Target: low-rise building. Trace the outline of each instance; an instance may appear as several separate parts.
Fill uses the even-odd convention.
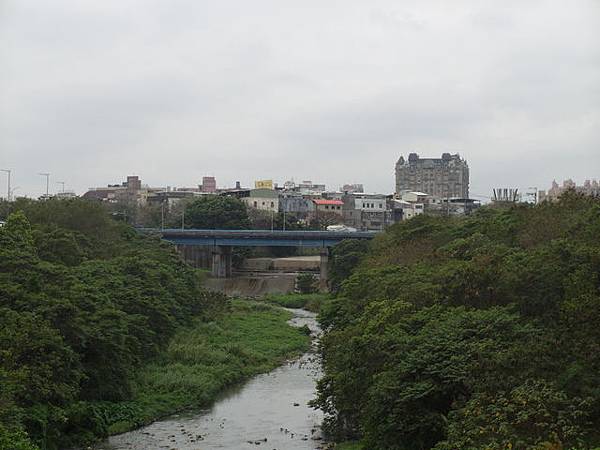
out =
[[[251,189],[248,197],[240,198],[248,207],[260,210],[274,212],[279,212],[279,195],[278,191],[270,189]]]
[[[128,176],[126,181],[120,184],[110,185],[105,187],[91,188],[81,197],[111,203],[124,203],[142,205],[146,203],[149,195],[166,190],[164,187],[150,187],[146,185],[142,185],[141,181],[138,176]]]
[[[388,206],[388,199],[386,195],[381,194],[359,193],[347,193],[343,195],[344,207],[344,224],[348,226],[362,230],[382,230],[393,223],[393,216],[392,211]]]
[[[342,208],[344,204],[343,200],[327,199],[311,199],[315,207],[315,214],[316,218],[325,215],[337,215],[341,220],[343,217],[343,210]]]
[[[148,196],[147,201],[148,204],[160,205],[160,204],[164,205],[169,209],[176,205],[182,201],[187,199],[191,199],[207,195],[214,195],[209,193],[204,193],[196,191],[185,191],[177,189],[178,190],[167,190],[153,193]]]
[[[279,208],[280,212],[288,214],[293,214],[300,219],[307,219],[315,210],[315,205],[310,196],[306,196],[294,191],[281,191],[279,194]]]
[[[425,204],[423,203],[410,202],[405,200],[399,199],[393,199],[393,209],[398,212],[395,214],[401,218],[401,220],[407,220],[424,213],[425,211]]]

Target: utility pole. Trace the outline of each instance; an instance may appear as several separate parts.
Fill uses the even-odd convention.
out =
[[[161,203],[161,230],[164,230],[164,199]]]
[[[182,214],[181,229],[184,230],[185,226],[185,204],[182,209]]]
[[[7,200],[7,201],[11,202],[11,170],[9,169],[0,169],[0,171],[6,172],[8,177]]]
[[[50,198],[49,197],[49,179],[50,173],[39,173],[40,176],[45,176],[46,178],[46,199]]]

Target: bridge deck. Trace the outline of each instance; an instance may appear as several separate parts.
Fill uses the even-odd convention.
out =
[[[378,232],[345,232],[323,231],[241,230],[227,230],[169,229],[139,229],[144,233],[153,233],[160,234],[162,238],[176,244],[185,245],[218,246],[276,246],[299,247],[329,247],[337,244],[345,239],[372,239]]]

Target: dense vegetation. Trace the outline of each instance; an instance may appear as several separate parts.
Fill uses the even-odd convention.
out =
[[[246,229],[250,228],[250,220],[249,222],[246,206],[242,201],[234,197],[211,195],[207,195],[199,198],[190,202],[186,205],[185,216],[185,222],[186,228],[211,229]]]
[[[316,404],[328,414],[327,427],[339,440],[361,440],[364,449],[432,449],[587,449],[600,446],[600,222],[600,200],[568,194],[557,203],[499,209],[485,208],[468,218],[440,218],[421,216],[397,225],[373,241],[368,252],[359,258],[354,245],[334,249],[333,274],[349,274],[339,285],[338,297],[321,307],[321,320],[328,330],[321,343],[325,374],[319,383]]]
[[[24,432],[29,434],[31,441],[45,448],[66,448],[92,437],[105,435],[111,423],[110,405],[133,398],[136,375],[144,363],[156,357],[176,331],[193,320],[213,320],[226,306],[226,301],[214,294],[207,294],[201,287],[197,273],[183,263],[170,246],[155,239],[142,237],[124,224],[113,221],[100,205],[80,200],[35,202],[22,200],[2,207],[13,211],[4,227],[0,228],[0,405],[0,448],[30,448]]]

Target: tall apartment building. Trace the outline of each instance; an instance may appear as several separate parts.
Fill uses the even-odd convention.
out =
[[[422,192],[438,198],[469,198],[469,170],[467,162],[457,154],[443,153],[441,158],[420,158],[418,154],[410,153],[406,161],[402,155],[396,164],[395,170],[396,180],[396,192],[399,196],[405,191],[413,191]]]

